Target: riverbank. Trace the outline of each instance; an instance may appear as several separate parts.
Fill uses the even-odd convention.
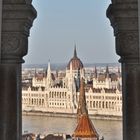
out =
[[[44,112],[38,111],[23,111],[22,114],[24,116],[43,116],[52,117],[56,117],[71,118],[76,118],[77,116],[77,114],[59,113]],[[104,120],[116,120],[121,121],[122,119],[122,117],[121,116],[117,116],[103,115],[97,115],[93,114],[95,115],[89,115],[91,119]]]

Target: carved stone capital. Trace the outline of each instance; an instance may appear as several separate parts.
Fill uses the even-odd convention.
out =
[[[36,11],[31,4],[31,0],[5,0],[3,4],[2,23],[2,36],[1,55],[1,62],[4,63],[19,63],[23,62],[22,57],[27,54],[28,46],[28,38],[30,29],[35,18],[37,14],[36,15]]]
[[[22,57],[23,56],[27,54],[28,46],[28,39],[26,35],[24,34],[19,33],[15,33],[11,32],[13,33],[3,33],[2,38],[2,46],[1,51],[2,55],[1,53],[2,61],[5,62],[23,62]]]
[[[129,63],[138,63],[140,58],[139,57],[139,52],[140,54],[139,47],[139,41],[138,22],[138,1],[136,0],[112,0],[112,5],[111,3],[107,10],[107,16],[110,20],[112,26],[114,30],[114,34],[116,38],[116,50],[117,54],[121,56],[120,62]]]
[[[133,30],[138,30],[138,2],[131,2],[133,3],[129,2],[127,3],[125,2],[119,2],[115,4],[114,3],[110,4],[107,10],[107,16],[110,20],[112,28],[113,26],[114,31],[114,35],[116,35],[118,32],[124,30],[122,31]]]
[[[133,63],[134,62],[138,62],[139,60],[139,37],[138,32],[134,31],[129,31],[125,32],[120,32],[117,34],[116,35],[116,50],[117,54],[121,56],[120,62],[125,62],[125,63],[129,62]]]

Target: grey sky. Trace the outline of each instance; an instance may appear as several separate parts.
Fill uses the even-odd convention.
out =
[[[113,30],[108,19],[106,17],[106,10],[111,0],[34,0],[33,4],[37,10],[38,16],[34,23],[34,25],[31,30],[31,35],[29,39],[29,49],[28,56],[25,57],[26,64],[43,64],[47,63],[49,59],[53,63],[60,62],[58,63],[68,62],[73,55],[74,44],[76,43],[78,56],[84,63],[104,63],[116,62],[119,58],[115,53],[115,45],[113,33]]]

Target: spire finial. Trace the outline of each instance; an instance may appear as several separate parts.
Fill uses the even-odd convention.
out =
[[[76,44],[75,42],[74,51],[74,57],[77,57],[76,45]]]

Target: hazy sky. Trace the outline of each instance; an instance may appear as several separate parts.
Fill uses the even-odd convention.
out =
[[[109,21],[106,17],[106,10],[111,0],[33,0],[33,4],[36,9],[38,13],[37,19],[34,22],[31,32],[29,40],[29,47],[28,56],[25,57],[26,64],[44,64],[48,63],[49,58],[52,63],[60,62],[58,63],[68,62],[73,55],[74,45],[76,42],[78,56],[82,61],[84,63],[104,63],[117,62],[119,58],[115,53],[115,45],[113,31]]]

